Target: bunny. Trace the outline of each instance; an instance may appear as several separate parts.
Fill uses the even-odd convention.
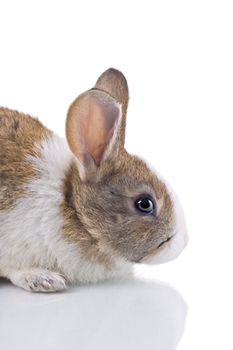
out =
[[[159,175],[144,161],[138,157],[128,154],[124,147],[127,108],[129,95],[127,82],[123,74],[111,67],[100,76],[94,88],[83,93],[72,103],[68,111],[66,122],[66,140],[59,137],[45,127],[36,119],[24,114],[4,108],[0,108],[0,276],[7,278],[15,285],[29,291],[40,292],[52,292],[65,290],[69,285],[94,282],[127,274],[131,272],[134,263],[160,263],[173,259],[178,256],[187,243],[187,233],[183,211],[175,194]]]

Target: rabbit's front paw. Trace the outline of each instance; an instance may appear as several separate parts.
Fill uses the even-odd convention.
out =
[[[52,272],[48,270],[38,269],[28,269],[30,270],[16,271],[10,273],[9,278],[12,283],[28,291],[37,292],[53,292],[65,290],[67,288],[66,286],[65,279],[59,274],[55,272]]]

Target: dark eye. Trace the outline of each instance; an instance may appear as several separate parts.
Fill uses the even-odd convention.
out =
[[[138,210],[143,213],[147,214],[151,214],[153,212],[155,208],[153,200],[149,197],[146,197],[144,196],[139,198],[135,201],[135,205],[137,209]]]

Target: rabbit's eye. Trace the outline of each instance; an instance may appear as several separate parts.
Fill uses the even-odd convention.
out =
[[[153,201],[150,197],[146,197],[144,196],[139,198],[135,201],[135,205],[136,209],[145,214],[152,214],[155,208],[155,206]]]

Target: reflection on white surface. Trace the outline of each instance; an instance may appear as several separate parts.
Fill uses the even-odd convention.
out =
[[[150,282],[139,280],[132,280],[77,287],[72,289],[65,293],[55,294],[33,294],[19,289],[0,279],[0,338],[1,350],[42,349],[71,350],[75,349],[86,350],[115,350],[145,349],[150,350],[172,350],[176,348],[183,332],[187,310],[187,306],[179,293],[169,286],[156,282]]]

